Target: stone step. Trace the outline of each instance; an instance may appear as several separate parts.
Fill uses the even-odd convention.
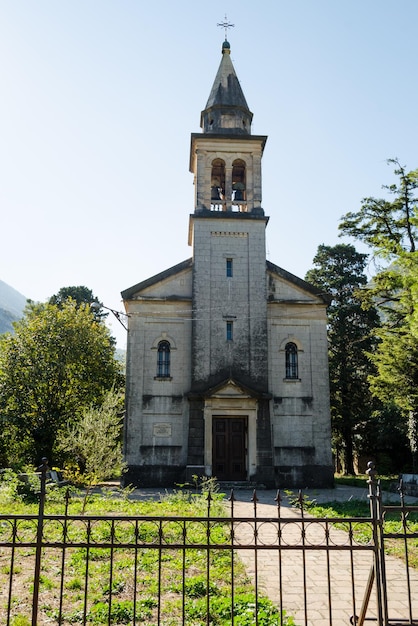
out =
[[[265,487],[256,483],[248,481],[219,481],[218,484],[221,491],[239,490],[260,489],[264,489]]]

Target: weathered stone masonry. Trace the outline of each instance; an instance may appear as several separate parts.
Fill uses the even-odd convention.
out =
[[[146,486],[169,486],[189,480],[194,475],[216,476],[219,480],[253,482],[267,486],[286,487],[324,486],[332,483],[332,471],[326,322],[327,299],[309,284],[266,260],[265,235],[268,220],[262,207],[261,159],[267,137],[250,134],[252,117],[231,62],[229,44],[225,41],[222,48],[222,59],[206,107],[201,116],[202,133],[191,135],[190,170],[194,174],[195,204],[189,225],[189,242],[193,250],[193,257],[122,292],[129,321],[126,394],[125,453],[128,469],[125,482]]]

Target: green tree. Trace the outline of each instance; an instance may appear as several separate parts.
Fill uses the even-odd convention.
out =
[[[343,216],[340,227],[341,232],[367,244],[372,250],[375,257],[389,261],[396,260],[405,252],[414,252],[416,248],[417,236],[417,219],[418,200],[416,193],[418,186],[418,170],[407,172],[397,159],[388,159],[388,164],[395,166],[394,173],[400,179],[397,183],[381,186],[390,196],[394,196],[392,202],[386,198],[367,197],[362,200],[360,210],[356,212],[350,212]]]
[[[416,391],[418,376],[417,344],[418,338],[418,265],[417,252],[418,220],[418,170],[407,172],[405,167],[400,165],[398,160],[391,159],[388,163],[395,166],[394,173],[399,178],[395,184],[382,186],[390,198],[376,198],[370,197],[363,199],[360,210],[356,213],[349,213],[343,216],[340,226],[341,233],[355,238],[370,246],[377,263],[377,272],[372,282],[364,292],[363,306],[377,306],[380,311],[382,323],[377,335],[380,341],[377,349],[369,355],[376,367],[377,372],[369,377],[373,394],[385,402],[394,402],[403,413],[408,433],[414,462],[416,463],[418,431],[418,395]]]
[[[372,414],[370,419],[358,424],[356,431],[356,437],[359,441],[359,446],[363,459],[367,461],[373,459],[377,465],[380,474],[395,474],[405,467],[405,459],[408,458],[409,445],[404,418],[400,409],[392,400],[380,402],[375,399],[376,407]]]
[[[414,469],[418,450],[418,430],[417,426],[418,414],[418,339],[409,331],[408,326],[404,325],[394,332],[386,326],[379,331],[381,342],[377,351],[372,357],[377,369],[377,374],[370,376],[370,384],[372,393],[384,403],[388,404],[393,403],[405,414],[405,429],[408,436]]]
[[[49,303],[62,307],[65,302],[72,299],[80,306],[86,304],[90,306],[96,320],[103,321],[108,315],[108,313],[104,311],[101,304],[93,293],[92,290],[84,286],[71,286],[67,287],[64,287],[59,290],[57,294],[55,294],[49,299]],[[100,306],[91,306],[94,304],[98,304]]]
[[[350,212],[343,216],[339,228],[342,235],[347,235],[364,243],[370,248],[375,262],[377,271],[373,280],[363,294],[364,306],[370,305],[377,306],[386,322],[393,326],[401,325],[414,309],[411,294],[411,286],[415,281],[414,276],[418,276],[416,254],[418,231],[418,199],[417,195],[418,183],[418,170],[407,172],[397,159],[389,159],[388,164],[395,166],[394,173],[400,179],[397,183],[381,186],[392,199],[368,197],[363,199],[359,212]]]
[[[362,308],[358,293],[359,289],[366,285],[368,279],[364,273],[368,255],[357,252],[353,245],[341,244],[333,247],[320,245],[313,261],[315,267],[307,273],[306,280],[323,290],[332,297],[328,310],[328,327],[331,411],[334,446],[345,473],[354,474],[355,436],[357,426],[370,418],[373,409],[367,379],[371,371],[371,364],[365,353],[373,347],[373,337],[372,332],[378,323],[378,316],[373,308],[366,310]]]
[[[120,475],[126,466],[123,460],[122,443],[123,411],[123,394],[112,389],[106,393],[100,406],[92,405],[85,409],[80,419],[75,423],[69,422],[66,428],[62,430],[59,438],[58,445],[66,454],[72,465],[82,468],[82,480],[87,486],[84,507],[92,487],[105,480]]]
[[[37,463],[43,455],[57,463],[55,442],[63,427],[78,420],[87,406],[101,403],[107,390],[120,385],[119,363],[114,358],[114,343],[106,326],[95,320],[87,304],[78,305],[71,299],[61,305],[29,303],[23,318],[14,325],[15,333],[0,336],[0,412],[4,427],[1,435],[3,447],[3,461],[11,465],[27,462]]]

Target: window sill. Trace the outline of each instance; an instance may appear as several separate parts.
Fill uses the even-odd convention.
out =
[[[283,382],[290,383],[296,383],[301,382],[301,379],[299,378],[285,378],[284,377]]]
[[[155,378],[154,376],[154,380],[161,381],[171,381],[172,379],[173,378],[168,376],[166,377],[160,377],[156,376]]]

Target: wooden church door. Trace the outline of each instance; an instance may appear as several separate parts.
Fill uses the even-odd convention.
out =
[[[220,417],[213,417],[213,439],[212,462],[212,475],[219,480],[226,480],[239,481],[246,480],[246,440],[247,418],[243,417],[230,418]]]

